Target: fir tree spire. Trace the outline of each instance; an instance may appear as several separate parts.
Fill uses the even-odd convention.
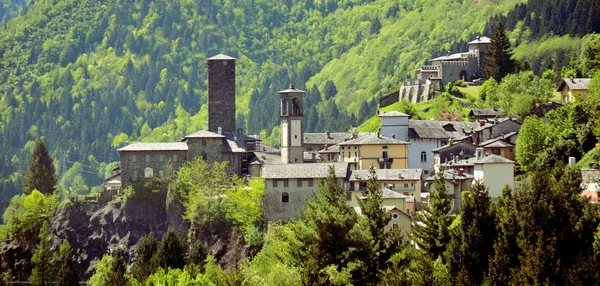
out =
[[[510,42],[502,21],[499,20],[495,26],[492,36],[490,46],[484,64],[484,73],[487,78],[493,78],[497,81],[500,82],[505,75],[515,72],[517,64],[512,58],[513,53]]]
[[[56,184],[57,183],[54,165],[53,164],[53,160],[48,151],[44,142],[41,139],[37,141],[29,162],[27,172],[23,179],[23,191],[26,195],[30,194],[32,190],[36,189],[45,194],[50,194],[54,193]]]

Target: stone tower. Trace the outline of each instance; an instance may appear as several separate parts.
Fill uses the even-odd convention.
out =
[[[235,133],[236,129],[235,84],[235,63],[236,59],[226,55],[220,54],[207,59],[208,69],[208,130],[212,132],[218,132],[220,126],[223,134],[231,133]]]
[[[281,155],[283,162],[287,164],[292,163],[303,163],[303,129],[302,125],[303,115],[303,104],[305,91],[295,89],[292,84],[288,89],[279,92],[281,100]]]
[[[469,49],[469,54],[474,54],[477,58],[477,62],[478,68],[477,73],[480,78],[483,74],[483,66],[487,55],[488,49],[491,44],[491,39],[487,37],[483,37],[477,36],[476,39],[468,43]]]

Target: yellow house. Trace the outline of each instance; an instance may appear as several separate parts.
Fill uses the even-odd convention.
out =
[[[380,169],[404,169],[408,168],[408,142],[389,137],[382,136],[379,132],[366,136],[360,137],[356,139],[339,143],[340,162],[346,162],[350,164],[350,169],[357,170],[366,170],[372,167]]]
[[[375,169],[375,176],[378,182],[380,182],[382,187],[387,188],[408,197],[412,197],[412,201],[414,206],[414,201],[421,202],[421,190],[423,169]],[[350,192],[361,191],[366,190],[369,177],[369,170],[353,170],[346,183],[346,190]],[[414,212],[414,207],[403,209],[410,214]]]
[[[584,94],[589,93],[588,87],[591,81],[591,78],[575,78],[572,77],[563,79],[558,88],[557,91],[561,93],[561,103],[564,105],[575,101],[576,94]]]

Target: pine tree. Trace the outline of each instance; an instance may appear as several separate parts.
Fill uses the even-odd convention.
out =
[[[175,230],[170,229],[164,234],[155,256],[153,258],[155,265],[166,270],[169,268],[173,268],[182,269],[185,264],[185,247],[181,237]]]
[[[487,78],[493,78],[499,82],[508,74],[515,72],[517,64],[512,58],[512,54],[513,54],[509,38],[505,30],[503,22],[499,20],[496,25],[493,32],[490,45],[488,49],[487,55],[484,61],[484,72]]]
[[[414,224],[412,235],[419,248],[427,252],[433,261],[443,254],[446,250],[447,245],[450,240],[450,234],[448,228],[452,222],[452,218],[449,214],[451,207],[451,201],[447,196],[447,191],[445,182],[442,173],[438,173],[435,177],[434,184],[435,191],[430,193],[429,204],[424,204],[423,211],[417,212],[415,220],[419,222]]]
[[[446,255],[451,275],[455,280],[453,284],[458,285],[480,285],[488,268],[488,259],[493,253],[494,242],[497,236],[495,212],[491,205],[491,202],[487,188],[479,181],[476,181],[464,198],[464,203],[460,213],[460,222],[458,226],[451,231],[451,238]]]
[[[29,281],[34,285],[44,285],[50,281],[53,276],[51,264],[52,256],[51,248],[49,240],[51,235],[49,225],[45,221],[39,233],[39,238],[40,242],[35,250],[31,261],[34,265],[31,276],[29,277]]]
[[[365,266],[365,270],[359,279],[373,285],[378,285],[381,278],[381,273],[389,267],[389,261],[391,257],[400,251],[405,247],[400,230],[396,228],[386,231],[385,228],[392,219],[392,215],[383,208],[382,190],[382,186],[377,180],[374,168],[370,168],[370,174],[367,183],[368,192],[364,194],[366,199],[358,201],[361,210],[362,218],[366,219],[367,224],[367,228],[362,230],[367,232],[368,241],[365,244],[359,251],[359,259]]]
[[[72,249],[67,240],[63,240],[59,248],[58,256],[55,262],[55,270],[56,268],[55,277],[55,282],[57,285],[68,286],[75,285],[79,285],[79,277],[77,268],[72,258]]]
[[[312,198],[301,211],[301,219],[290,226],[297,240],[302,242],[302,246],[298,248],[294,254],[296,260],[301,266],[303,283],[307,285],[321,284],[321,285],[330,283],[328,274],[323,270],[329,267],[342,272],[353,260],[350,255],[350,249],[355,245],[350,236],[358,220],[358,215],[355,210],[347,205],[345,197],[345,190],[336,177],[332,166],[328,176],[319,183],[319,192],[314,194]]]
[[[157,267],[154,263],[152,256],[156,253],[158,246],[156,239],[153,233],[148,233],[138,240],[134,258],[134,262],[131,268],[131,273],[138,281],[142,283],[153,273],[154,273]]]
[[[30,194],[32,190],[36,189],[45,194],[50,194],[54,193],[56,184],[57,183],[53,161],[43,141],[41,139],[37,141],[28,165],[28,169],[23,179],[23,192],[26,194]]]
[[[126,255],[125,251],[119,247],[113,254],[113,255],[108,272],[106,276],[106,285],[128,285],[130,284],[125,275],[127,270]]]

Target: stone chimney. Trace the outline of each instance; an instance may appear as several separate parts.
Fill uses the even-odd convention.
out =
[[[485,121],[481,120],[483,121],[479,121],[479,126],[481,127],[485,125]]]
[[[222,135],[223,131],[222,132],[222,127],[219,126],[217,129],[217,134]]]
[[[311,158],[313,163],[317,162],[316,161],[316,152],[311,152],[311,157],[313,158]]]
[[[332,136],[331,138],[330,133],[328,130],[326,133],[327,139],[332,139]]]
[[[397,138],[396,137],[395,134],[392,134],[391,137],[393,139]]]
[[[476,160],[479,160],[483,158],[484,156],[484,149],[482,148],[476,148],[475,157]]]
[[[569,157],[568,160],[568,166],[571,168],[575,168],[576,160],[576,158],[574,157]]]
[[[574,77],[572,76],[569,77],[571,83],[572,83],[576,82],[574,81]]]
[[[463,176],[464,172],[464,169],[463,168],[459,168],[458,173],[459,176]]]

